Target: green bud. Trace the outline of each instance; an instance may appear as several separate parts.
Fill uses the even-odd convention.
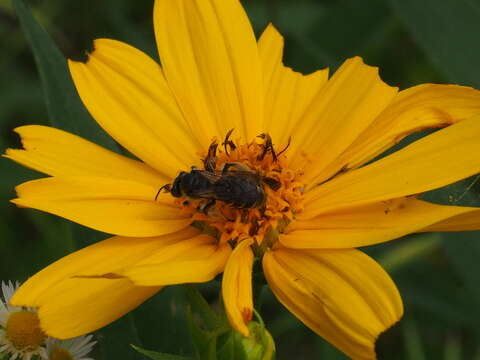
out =
[[[275,357],[275,344],[270,334],[264,326],[264,325],[255,321],[251,321],[248,326],[251,335],[247,338],[236,332],[234,334],[234,338],[235,348],[238,349],[235,353],[241,353],[244,355],[241,360],[273,360]]]

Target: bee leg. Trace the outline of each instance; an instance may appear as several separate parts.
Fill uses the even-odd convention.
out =
[[[241,221],[242,223],[246,223],[248,222],[248,218],[249,212],[247,209],[241,209]]]
[[[260,213],[262,217],[266,217],[265,215],[266,209],[266,205],[262,205],[259,209]]]
[[[209,201],[200,205],[199,204],[198,210],[204,214],[208,216],[210,211],[214,205],[215,205],[216,201],[215,199],[210,199]]]
[[[236,146],[233,141],[229,139],[234,129],[232,129],[227,132],[227,133],[223,143],[221,144],[224,146],[225,152],[226,155],[229,156],[228,148],[229,146],[231,150],[235,150],[236,148]]]
[[[162,190],[166,190],[166,192],[170,192],[171,190],[171,184],[165,184],[167,185],[163,185],[158,191],[154,199],[154,201],[156,201],[158,197]]]
[[[216,157],[216,153],[218,145],[215,141],[209,147],[208,151],[207,156],[204,160],[204,169],[210,172],[214,172],[216,167],[216,162],[217,158]]]

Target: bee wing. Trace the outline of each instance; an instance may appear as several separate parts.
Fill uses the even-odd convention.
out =
[[[210,171],[201,171],[202,176],[203,176],[210,181],[212,182],[210,183],[214,183],[220,179],[222,175],[221,172],[217,171],[212,172]]]
[[[195,190],[195,195],[196,197],[205,198],[211,198],[211,199],[215,198],[215,194],[213,190],[211,189],[206,189],[198,190],[199,189]]]
[[[256,179],[260,179],[260,177],[256,173],[248,171],[239,171],[231,169],[225,173],[222,173],[224,172],[218,170],[212,171],[200,171],[202,175],[203,176],[207,179],[214,183],[224,176],[237,176],[243,178]]]
[[[237,176],[242,178],[251,180],[253,182],[263,182],[273,190],[276,191],[281,187],[281,183],[276,179],[271,177],[264,177],[254,172],[248,171],[233,170],[233,169],[227,172],[228,176],[229,175]]]

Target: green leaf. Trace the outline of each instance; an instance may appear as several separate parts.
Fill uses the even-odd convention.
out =
[[[477,300],[477,302],[480,301],[480,267],[478,259],[480,258],[480,251],[479,232],[457,232],[453,233],[444,233],[444,247],[448,256],[452,263],[454,268],[462,278],[470,292]],[[473,308],[472,315],[480,316],[480,312]]]
[[[462,358],[462,347],[460,343],[460,340],[456,337],[450,337],[446,340],[445,344],[444,357],[445,360],[461,360]]]
[[[145,348],[158,350],[167,353],[172,353],[180,355],[190,355],[194,353],[191,337],[188,333],[186,318],[187,306],[183,284],[176,286],[168,286],[159,293],[144,303],[137,309],[133,313],[138,326],[138,333],[142,343],[131,340],[128,343],[134,343]]]
[[[221,345],[219,345],[219,348],[217,352],[217,359],[220,360],[229,360],[236,359],[235,352],[235,334],[232,332],[228,332],[230,333],[225,334]]]
[[[480,50],[478,33],[480,35],[480,7],[471,0],[390,0],[391,5],[419,45],[427,54],[432,62],[450,81],[464,85],[480,87],[480,73],[478,65],[480,61]]]
[[[23,0],[12,0],[13,6],[19,18],[23,30],[31,46],[42,82],[48,112],[51,124],[56,127],[74,133],[112,150],[117,148],[115,143],[98,125],[89,115],[77,94],[69,72],[66,59],[46,31],[34,18]]]
[[[210,306],[197,289],[193,286],[187,286],[187,298],[191,306],[193,312],[199,315],[202,320],[204,325],[207,330],[212,331],[222,326],[221,322],[219,318],[213,311]]]
[[[218,332],[212,331],[204,330],[198,326],[194,318],[194,313],[193,315],[191,305],[187,307],[187,311],[186,318],[189,334],[194,345],[197,354],[197,358],[201,359],[210,360],[217,360],[216,353],[216,346],[217,342]]]
[[[133,345],[131,345],[135,350],[144,355],[150,359],[157,360],[193,360],[193,358],[192,357],[188,357],[169,354],[157,352],[149,350],[141,349],[143,348]]]
[[[419,330],[414,320],[410,318],[404,320],[403,332],[405,341],[405,346],[407,354],[408,354],[407,359],[414,360],[426,360],[427,358],[421,338]]]
[[[383,0],[370,0],[367,7],[363,1],[338,1],[325,8],[320,17],[313,22],[308,37],[296,37],[295,39],[306,47],[306,50],[311,52],[319,61],[325,65],[336,67],[347,58],[364,53],[366,49],[374,45],[380,40],[384,38],[392,26],[392,21],[388,7]],[[290,17],[291,21],[295,18]]]
[[[436,251],[441,245],[442,238],[440,234],[436,233],[433,234],[429,233],[427,234],[419,234],[412,238],[399,243],[389,251],[384,253],[378,260],[384,269],[391,273],[403,267],[416,260]]]

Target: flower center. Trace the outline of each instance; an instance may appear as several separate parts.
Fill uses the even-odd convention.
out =
[[[74,358],[71,354],[70,352],[63,348],[58,346],[56,346],[50,351],[49,356],[49,360],[74,360]]]
[[[277,239],[278,235],[303,207],[303,184],[301,180],[301,173],[288,167],[286,154],[288,145],[282,149],[275,149],[269,134],[263,134],[258,137],[264,140],[259,142],[255,139],[249,143],[241,143],[240,139],[235,142],[230,140],[231,130],[221,145],[214,140],[204,158],[204,169],[192,168],[191,173],[181,173],[170,187],[172,195],[179,197],[179,205],[194,218],[194,224],[206,232],[215,235],[221,243],[230,242],[233,246],[239,241],[253,237],[255,244],[263,248],[272,246]]]
[[[43,344],[46,338],[46,335],[40,327],[40,322],[37,313],[30,311],[23,310],[14,312],[9,315],[6,325],[6,336],[15,348],[19,350],[32,350],[37,348]]]

